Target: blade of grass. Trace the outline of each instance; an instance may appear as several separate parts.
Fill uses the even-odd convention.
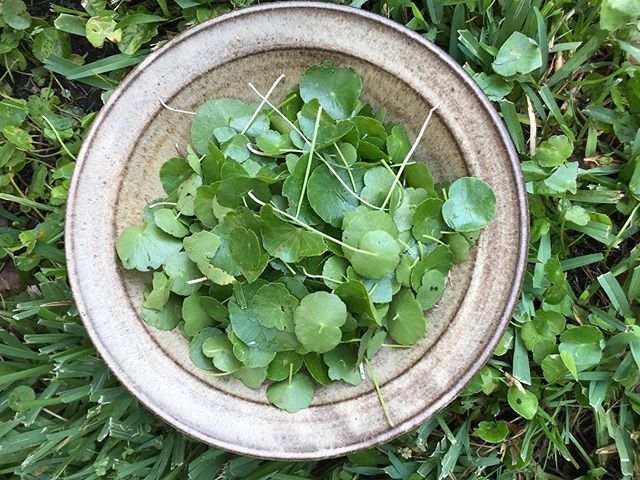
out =
[[[607,32],[603,31],[597,31],[583,46],[579,48],[571,58],[557,71],[551,76],[547,82],[548,87],[552,87],[572,75],[585,63],[586,63],[599,48],[607,37]]]

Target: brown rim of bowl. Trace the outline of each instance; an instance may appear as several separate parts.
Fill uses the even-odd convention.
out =
[[[369,438],[349,446],[337,454],[322,458],[337,457],[383,444],[415,428],[441,410],[457,397],[491,356],[510,320],[522,287],[526,268],[529,239],[529,225],[527,197],[518,155],[505,126],[491,103],[476,82],[443,50],[417,33],[394,21],[379,15],[351,7],[311,1],[286,1],[254,6],[232,11],[191,28],[172,39],[160,48],[150,54],[125,77],[99,112],[86,137],[77,158],[76,171],[82,170],[88,146],[99,130],[107,112],[144,69],[159,57],[190,36],[241,16],[285,9],[304,9],[325,11],[329,10],[359,16],[405,35],[429,50],[446,63],[471,90],[490,116],[508,152],[517,191],[517,202],[520,210],[518,257],[513,288],[502,312],[498,329],[470,368],[461,377],[455,386],[421,413],[390,429],[387,434],[373,440]],[[209,440],[187,426],[180,424],[137,392],[135,386],[129,385],[121,378],[123,372],[111,369],[114,362],[108,351],[101,344],[90,323],[82,321],[98,353],[123,386],[150,411],[177,430],[207,444],[212,444]],[[65,222],[65,250],[69,281],[74,298],[81,297],[76,278],[71,235],[74,213],[72,208],[67,211]],[[275,457],[261,457],[251,452],[239,450],[237,445],[227,445],[224,441],[213,446],[238,454],[270,459]],[[78,175],[73,175],[66,205],[72,205],[77,189]],[[295,460],[317,460],[321,457],[302,457],[296,456]]]

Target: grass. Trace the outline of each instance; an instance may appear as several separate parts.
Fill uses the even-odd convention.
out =
[[[0,327],[0,478],[129,479],[383,479],[628,479],[640,477],[640,303],[640,36],[636,3],[616,0],[425,0],[353,1],[354,5],[385,15],[425,35],[454,57],[483,87],[503,117],[521,157],[531,209],[531,240],[527,278],[513,320],[493,357],[456,401],[415,431],[381,447],[342,458],[319,462],[271,462],[237,456],[190,440],[148,413],[119,385],[96,354],[80,322],[67,283],[62,240],[65,201],[77,151],[96,111],[125,74],[153,48],[194,24],[253,2],[236,0],[231,4],[199,0],[77,1],[26,0],[27,15],[20,13],[23,0],[5,0],[1,11],[0,66]],[[533,69],[517,60],[523,72],[505,78],[495,73],[492,63],[515,31],[534,41],[541,64]],[[85,39],[86,21],[102,25]]]

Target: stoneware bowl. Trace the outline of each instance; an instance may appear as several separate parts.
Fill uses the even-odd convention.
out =
[[[487,360],[508,323],[519,292],[527,251],[527,206],[517,158],[503,123],[478,87],[453,60],[422,37],[387,19],[351,8],[308,2],[271,3],[230,13],[190,29],[152,54],[123,81],[96,119],[81,151],[70,191],[66,230],[68,269],[77,306],[95,346],[116,376],[145,406],[180,431],[215,446],[238,453],[274,459],[316,459],[337,456],[382,443],[419,425],[453,399]],[[292,415],[267,404],[264,388],[254,392],[232,378],[212,377],[192,366],[188,356],[188,341],[177,332],[161,332],[146,325],[139,316],[144,285],[150,283],[150,275],[122,270],[114,246],[117,237],[128,225],[141,222],[144,204],[162,194],[158,173],[161,164],[189,141],[191,116],[162,108],[160,100],[175,108],[192,111],[209,99],[225,96],[257,101],[247,84],[252,81],[263,93],[282,72],[287,77],[273,95],[279,101],[308,66],[326,60],[356,69],[364,81],[363,99],[388,109],[388,118],[406,125],[413,139],[431,106],[439,107],[414,158],[428,163],[438,181],[472,174],[491,184],[497,196],[497,215],[483,234],[470,259],[452,271],[448,288],[438,307],[429,313],[429,334],[412,349],[383,349],[373,361],[394,426],[387,424],[370,378],[357,388],[343,384],[318,389],[311,407]]]

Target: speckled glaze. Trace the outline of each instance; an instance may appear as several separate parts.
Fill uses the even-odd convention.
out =
[[[122,82],[96,119],[81,151],[69,195],[66,241],[69,274],[78,309],[95,346],[116,376],[143,404],[174,427],[204,442],[238,453],[274,459],[318,459],[342,455],[384,442],[413,428],[450,402],[487,360],[507,324],[518,295],[526,259],[528,225],[526,197],[516,155],[502,122],[478,87],[447,55],[418,35],[386,19],[351,8],[308,2],[286,2],[266,5],[230,13],[189,30],[151,55]],[[115,240],[127,226],[141,221],[144,203],[163,194],[157,173],[161,164],[189,141],[191,116],[163,109],[159,99],[178,109],[193,111],[206,100],[226,95],[256,101],[247,84],[250,80],[264,93],[279,74],[288,76],[273,95],[279,100],[309,65],[325,60],[355,68],[364,80],[364,98],[376,106],[386,106],[389,118],[406,125],[413,138],[431,105],[439,107],[414,158],[428,163],[438,181],[470,174],[481,178],[493,186],[497,197],[497,216],[481,237],[469,260],[452,271],[444,299],[429,315],[429,334],[413,349],[384,349],[373,361],[395,427],[387,425],[370,379],[358,387],[338,385],[317,389],[312,407],[293,415],[267,405],[264,389],[252,391],[233,378],[214,378],[190,365],[187,341],[176,332],[161,332],[147,326],[139,316],[143,289],[150,275],[122,270],[114,249]]]

